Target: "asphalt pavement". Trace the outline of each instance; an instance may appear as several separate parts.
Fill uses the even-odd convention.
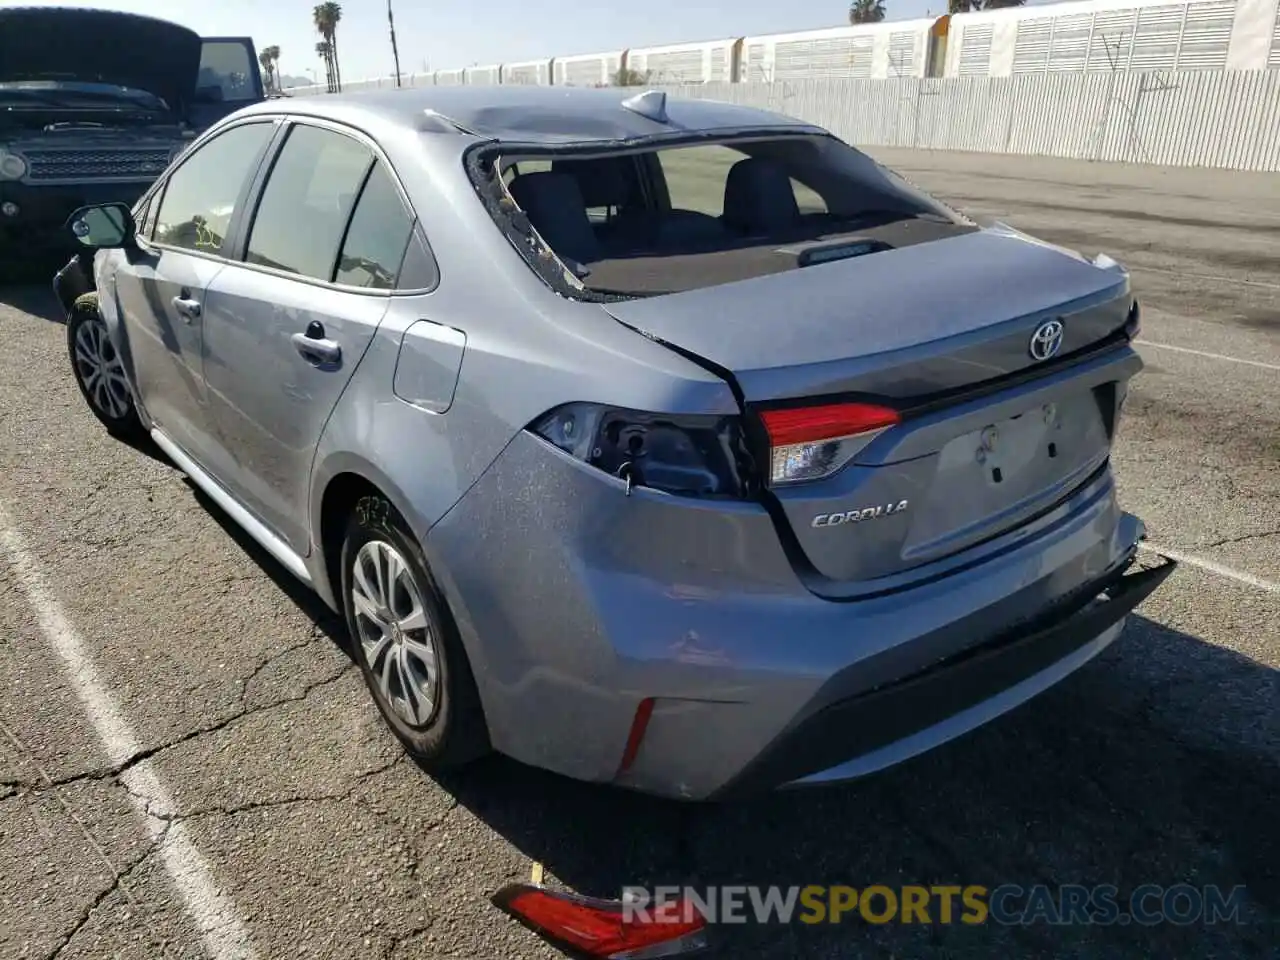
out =
[[[865,924],[718,927],[713,956],[729,958],[1276,957],[1280,936],[1280,689],[1280,176],[1101,165],[1030,158],[874,151],[913,181],[978,218],[993,218],[1092,254],[1103,250],[1130,266],[1144,309],[1144,371],[1134,383],[1115,456],[1124,505],[1147,520],[1152,544],[1184,558],[1179,571],[1140,609],[1121,641],[1075,676],[993,725],[898,768],[857,783],[715,807],[685,807],[564,780],[497,758],[447,780],[432,780],[406,759],[381,724],[346,653],[342,627],[154,452],[111,441],[83,404],[69,373],[64,336],[47,282],[0,288],[0,872],[0,958],[526,958],[558,956],[487,903],[492,891],[543,863],[549,880],[592,895],[616,896],[623,884],[1031,884],[1245,886],[1241,923],[1133,925]]]

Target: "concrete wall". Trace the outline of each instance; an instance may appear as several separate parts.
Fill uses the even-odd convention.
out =
[[[856,145],[1037,155],[1079,159],[1280,172],[1280,70],[1227,72],[1067,74],[933,79],[780,81],[773,83],[711,83],[666,88],[674,94],[751,105],[796,116],[823,126]]]

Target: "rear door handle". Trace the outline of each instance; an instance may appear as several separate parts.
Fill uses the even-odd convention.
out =
[[[189,322],[200,317],[202,308],[200,302],[185,296],[180,295],[174,297],[171,302],[176,311],[183,317],[185,322]]]
[[[339,344],[332,340],[324,338],[315,338],[303,333],[296,333],[291,336],[291,341],[298,352],[310,362],[317,364],[337,364],[341,359],[342,352]]]

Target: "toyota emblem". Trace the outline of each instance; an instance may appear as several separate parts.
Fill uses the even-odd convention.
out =
[[[1059,320],[1051,320],[1044,323],[1037,328],[1030,339],[1029,348],[1030,356],[1037,361],[1045,361],[1057,354],[1062,344],[1064,332],[1063,323]]]

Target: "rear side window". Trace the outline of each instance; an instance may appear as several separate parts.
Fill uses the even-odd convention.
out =
[[[371,150],[352,138],[326,129],[297,124],[290,132],[266,182],[250,234],[246,261],[322,281],[332,281],[338,254],[358,192],[374,159]]]
[[[340,284],[382,290],[394,289],[412,227],[412,219],[404,205],[394,182],[382,163],[376,162],[357,202],[338,263],[335,279]]]
[[[169,178],[159,205],[154,234],[155,243],[209,253],[219,253],[236,208],[236,204],[246,182],[256,171],[260,155],[273,133],[273,124],[265,122],[237,126],[213,138],[190,153]],[[150,207],[157,207],[154,198]]]

